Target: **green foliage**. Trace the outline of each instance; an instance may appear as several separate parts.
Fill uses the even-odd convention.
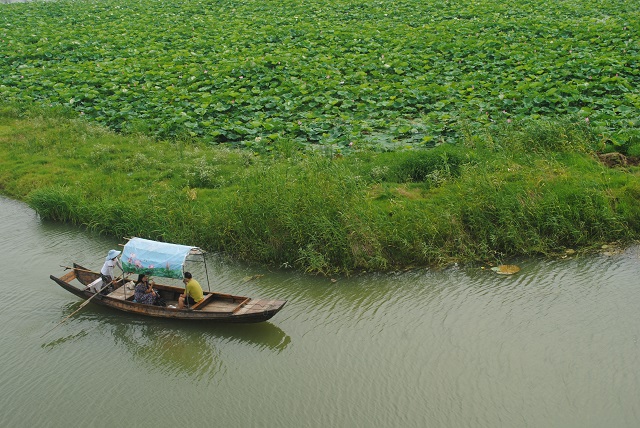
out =
[[[258,253],[262,260],[326,273],[337,268],[342,270],[353,264],[352,256],[348,252],[349,229],[343,217],[365,197],[360,179],[351,175],[347,167],[340,162],[335,162],[320,156],[313,156],[298,162],[268,162],[249,171],[238,188],[235,201],[226,213],[231,221],[227,230],[229,244],[235,253],[243,254]]]
[[[625,219],[628,223],[628,234],[631,231],[640,229],[640,205],[638,202],[640,199],[640,182],[636,180],[628,183],[619,189],[616,193],[616,208],[620,213],[620,217]]]
[[[433,149],[403,152],[396,155],[396,163],[391,168],[392,181],[403,182],[422,182],[429,181],[435,184],[448,178],[454,178],[459,176],[461,164],[465,161],[469,153],[456,147],[449,145],[442,145]]]
[[[288,144],[259,155],[243,150],[191,143],[154,141],[141,136],[119,136],[71,119],[49,120],[27,113],[19,120],[10,112],[0,120],[0,188],[12,190],[17,197],[26,198],[43,218],[76,223],[112,236],[136,236],[201,246],[209,250],[225,252],[240,259],[322,273],[380,270],[448,263],[452,261],[499,260],[517,255],[552,254],[566,247],[588,248],[609,241],[628,241],[640,237],[639,215],[640,189],[637,169],[621,170],[604,168],[589,149],[591,142],[577,139],[583,126],[516,124],[503,128],[490,128],[468,139],[469,146],[445,144],[432,148],[397,152],[358,151],[345,156],[329,151],[300,151]],[[526,141],[539,148],[533,151],[524,149]],[[539,130],[561,130],[549,135]]]
[[[487,126],[531,119],[568,117],[592,127],[608,150],[625,152],[640,136],[638,119],[640,75],[637,65],[640,18],[636,0],[511,2],[500,4],[467,0],[454,2],[409,0],[369,2],[346,0],[322,0],[269,2],[250,0],[239,3],[230,0],[193,2],[104,0],[100,2],[80,1],[31,2],[4,5],[0,26],[0,101],[36,103],[58,115],[75,113],[124,133],[142,133],[160,138],[197,137],[211,143],[227,143],[262,152],[272,152],[281,138],[301,146],[324,145],[337,153],[370,146],[383,151],[460,141],[464,136],[456,124],[466,121],[476,133]],[[548,130],[542,126],[538,142],[548,149]]]
[[[65,222],[78,223],[79,211],[84,204],[80,195],[75,191],[67,187],[46,187],[44,188],[35,190],[29,194],[28,202],[36,211],[43,218],[56,221]]]
[[[515,184],[505,184],[492,193],[482,193],[483,198],[476,197],[462,211],[461,221],[470,241],[479,248],[484,248],[487,254],[479,254],[485,258],[498,258],[513,254],[546,254],[563,248],[584,247],[593,242],[606,242],[624,238],[626,234],[623,223],[618,217],[610,203],[603,195],[577,182],[570,183],[554,183],[536,194],[531,194],[523,183]]]
[[[225,178],[220,175],[220,168],[207,162],[206,158],[203,157],[194,162],[192,170],[188,172],[191,178],[189,183],[191,187],[214,188],[224,185]]]

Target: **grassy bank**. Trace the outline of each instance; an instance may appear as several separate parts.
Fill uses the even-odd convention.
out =
[[[203,246],[208,250],[225,252],[240,259],[322,273],[389,269],[440,264],[456,261],[502,261],[514,256],[561,253],[567,248],[588,249],[610,241],[625,242],[640,237],[640,172],[637,167],[608,168],[595,155],[602,141],[584,121],[566,122],[539,121],[526,125],[510,124],[486,130],[485,134],[468,134],[460,144],[392,153],[365,151],[343,156],[329,150],[299,150],[287,140],[279,141],[268,156],[193,141],[156,141],[141,135],[120,135],[61,111],[4,107],[0,113],[0,186],[4,194],[27,201],[45,218],[76,223],[115,236],[138,236]]]

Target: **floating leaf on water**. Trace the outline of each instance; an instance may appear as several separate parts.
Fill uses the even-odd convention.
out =
[[[515,265],[498,265],[500,266],[490,268],[495,272],[499,274],[508,275],[510,275],[516,273],[520,271],[520,267],[519,267]]]

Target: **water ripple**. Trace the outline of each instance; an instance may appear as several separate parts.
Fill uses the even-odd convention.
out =
[[[148,420],[155,425],[184,422],[173,407],[156,405],[193,394],[206,403],[214,403],[215,418],[221,425],[264,426],[387,426],[392,427],[457,426],[636,426],[640,416],[637,400],[640,384],[636,368],[640,363],[640,334],[636,320],[640,303],[638,247],[616,254],[561,260],[518,260],[521,271],[509,277],[477,268],[366,275],[344,278],[324,278],[231,263],[218,255],[208,255],[207,268],[213,289],[248,296],[289,300],[286,306],[271,322],[255,325],[194,324],[141,318],[90,304],[45,336],[40,337],[81,306],[81,301],[47,279],[49,274],[62,272],[60,266],[74,261],[98,267],[105,251],[118,243],[69,226],[41,222],[27,206],[1,199],[0,245],[11,250],[0,261],[0,267],[16,279],[0,283],[4,296],[29,296],[0,310],[3,333],[0,337],[0,380],[6,393],[0,395],[0,406],[11,411],[0,414],[0,426],[66,425],[121,426],[140,416],[132,402],[154,406]],[[190,417],[189,423],[210,423],[209,413]],[[193,270],[204,280],[203,266]]]

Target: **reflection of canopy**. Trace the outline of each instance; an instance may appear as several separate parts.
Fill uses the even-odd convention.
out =
[[[161,242],[132,237],[124,247],[123,253],[121,259],[123,270],[127,272],[144,273],[155,276],[179,279],[183,277],[183,269],[186,258],[191,254],[204,254],[199,248],[188,246]]]

